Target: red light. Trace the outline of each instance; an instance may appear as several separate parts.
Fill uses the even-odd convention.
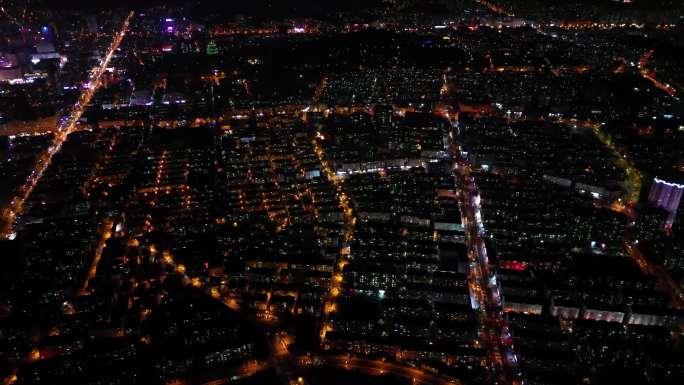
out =
[[[528,267],[528,263],[527,262],[517,261],[504,261],[501,266],[502,268],[517,271],[526,271]]]

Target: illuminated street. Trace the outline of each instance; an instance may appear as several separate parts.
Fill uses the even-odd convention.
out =
[[[488,258],[484,240],[484,230],[480,205],[480,196],[473,178],[470,173],[470,165],[458,158],[458,148],[452,144],[452,155],[454,159],[454,178],[460,192],[463,222],[466,226],[466,239],[468,247],[469,269],[469,283],[474,305],[480,311],[482,326],[481,337],[490,352],[490,361],[494,371],[494,375],[501,384],[518,384],[517,358],[512,344],[504,344],[503,341],[509,338],[507,326],[501,308],[501,300],[500,289],[497,283],[495,275],[490,272],[490,263]]]
[[[130,12],[124,21],[120,31],[116,33],[110,46],[98,65],[90,71],[87,87],[83,90],[69,115],[60,120],[53,142],[46,152],[41,155],[26,181],[18,190],[18,194],[12,200],[9,207],[5,208],[0,219],[0,236],[6,238],[12,236],[14,223],[24,210],[24,203],[30,195],[46,170],[50,166],[53,156],[58,153],[69,135],[78,129],[78,124],[87,106],[97,91],[102,85],[102,78],[106,71],[113,56],[119,47],[127,31],[134,14]]]
[[[318,358],[326,365],[348,370],[357,370],[365,372],[371,375],[381,375],[387,373],[392,373],[398,376],[411,380],[413,384],[438,385],[461,385],[460,380],[446,378],[423,370],[397,365],[384,361],[345,356],[323,356]]]
[[[659,89],[665,92],[672,97],[676,97],[677,93],[675,89],[670,85],[662,82],[657,79],[655,74],[650,70],[647,67],[652,56],[653,56],[654,50],[649,50],[640,58],[638,63],[638,67],[643,78],[649,81],[655,85]]]

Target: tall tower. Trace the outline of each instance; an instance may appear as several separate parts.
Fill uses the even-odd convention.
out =
[[[668,222],[672,223],[677,212],[681,201],[682,195],[684,195],[684,184],[680,184],[666,181],[658,178],[655,178],[652,186],[650,190],[648,200],[653,206],[663,208],[671,214]]]

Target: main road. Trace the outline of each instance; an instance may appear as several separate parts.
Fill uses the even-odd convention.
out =
[[[433,385],[461,385],[459,380],[448,376],[417,368],[410,367],[381,360],[356,357],[346,354],[337,355],[331,354],[326,355],[315,356],[320,366],[351,370],[357,370],[372,375],[378,375],[391,374],[411,380],[412,384]],[[310,357],[301,357],[297,361],[300,365],[308,359]]]
[[[0,237],[7,239],[14,236],[13,229],[17,217],[23,213],[24,204],[51,163],[52,157],[59,151],[69,135],[77,130],[79,121],[88,105],[97,91],[103,85],[102,78],[115,52],[119,47],[128,29],[134,13],[130,12],[124,20],[120,30],[116,32],[110,45],[105,55],[97,66],[90,71],[87,85],[78,98],[69,115],[60,120],[52,143],[43,153],[39,155],[34,168],[29,175],[24,183],[19,189],[7,208],[2,211],[0,219]]]
[[[461,154],[460,149],[452,141],[449,152],[453,160],[453,175],[455,184],[458,191],[459,202],[465,234],[469,265],[468,279],[473,307],[479,311],[480,327],[480,339],[489,352],[489,368],[493,375],[493,381],[497,384],[521,384],[521,376],[517,367],[518,361],[512,344],[512,340],[507,323],[503,315],[499,284],[490,266],[484,239],[484,226],[482,220],[480,201],[480,195],[471,172],[470,164]]]
[[[644,54],[639,60],[638,64],[638,68],[640,73],[643,78],[649,81],[657,88],[665,92],[672,97],[677,99],[677,93],[676,89],[669,84],[663,82],[657,79],[654,71],[648,69],[648,64],[654,54],[654,50],[647,50]]]

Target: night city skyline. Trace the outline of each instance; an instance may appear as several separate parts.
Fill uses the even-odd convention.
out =
[[[0,355],[0,385],[220,385],[613,385],[678,385],[684,383],[684,5],[681,0],[174,0],[166,1],[0,0]]]

